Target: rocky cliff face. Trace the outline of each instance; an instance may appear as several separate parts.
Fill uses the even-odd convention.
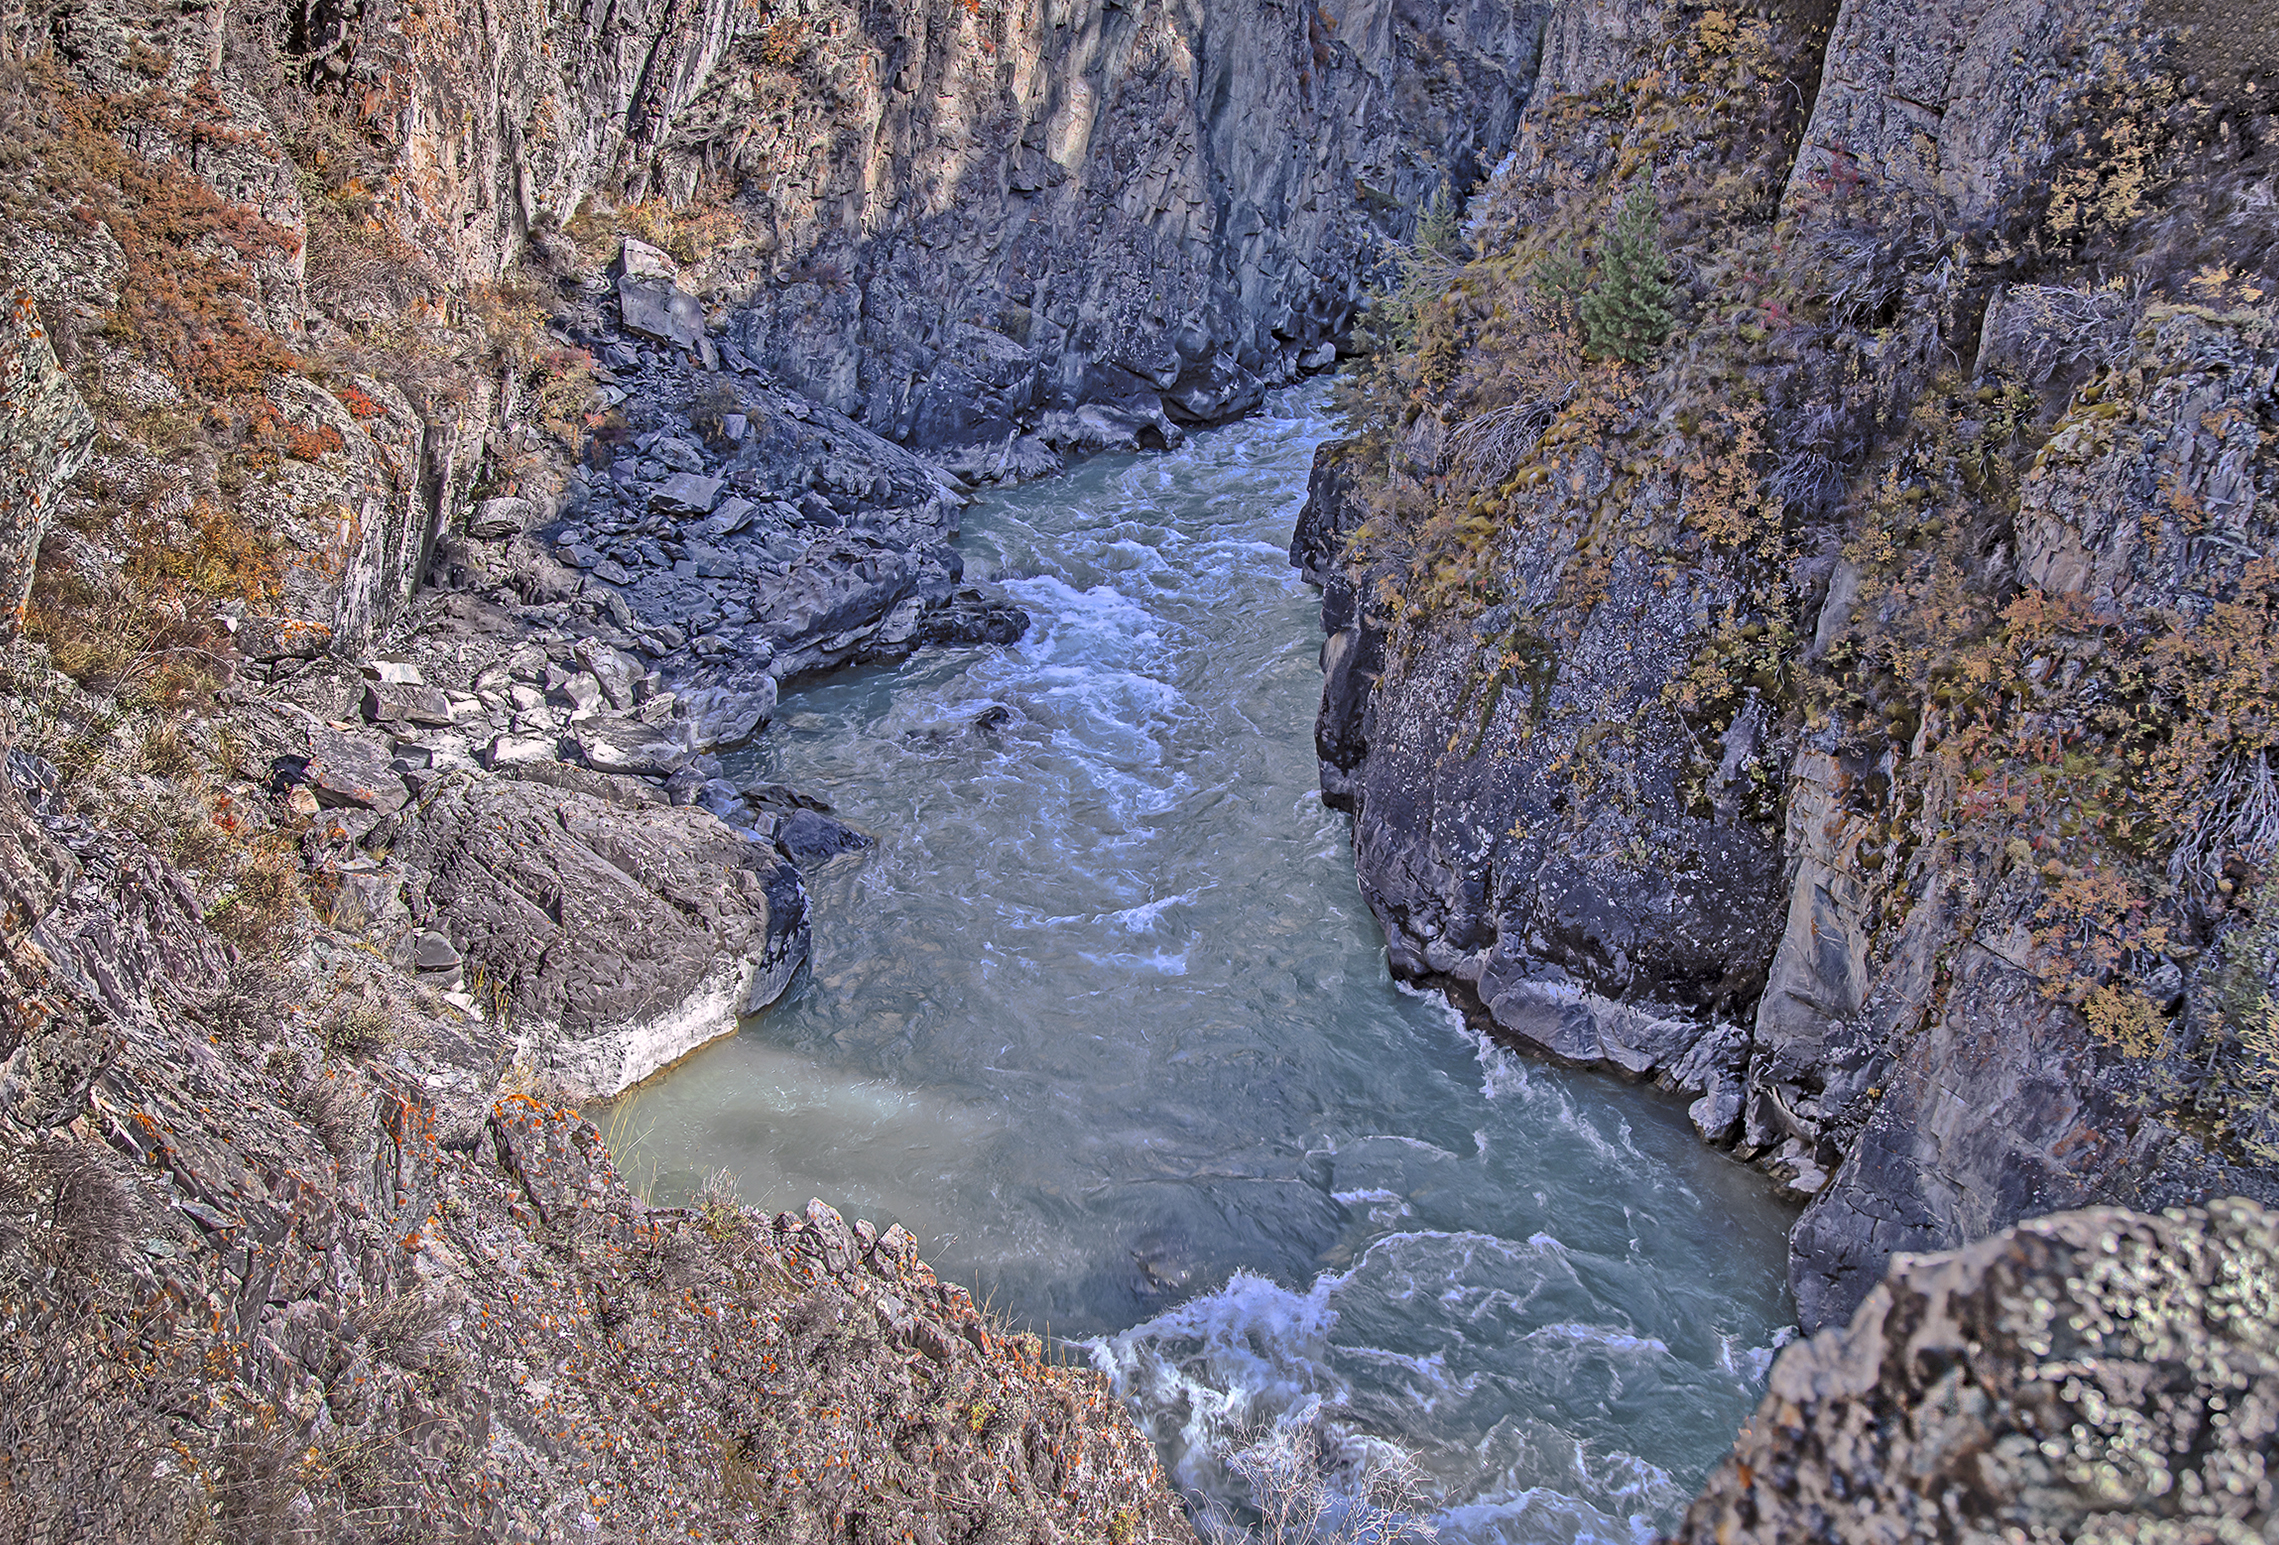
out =
[[[1540,6],[1229,8],[941,4],[912,9],[823,4],[618,7],[570,18],[529,6],[477,17],[404,5],[151,13],[14,6],[4,16],[15,143],[0,247],[110,427],[97,475],[162,521],[225,505],[290,540],[279,588],[295,617],[360,648],[418,583],[438,537],[467,529],[481,493],[514,494],[529,526],[579,505],[554,443],[623,427],[592,415],[660,395],[680,417],[784,425],[783,391],[896,440],[943,452],[972,477],[1035,473],[1064,451],[1157,442],[1254,406],[1264,385],[1327,362],[1385,248],[1437,189],[1463,185],[1504,151],[1532,75]],[[691,381],[593,382],[589,355],[625,373],[685,368]],[[629,270],[618,236],[655,235],[686,264],[645,246]],[[875,503],[909,511],[907,476]]]
[[[1952,10],[1862,3],[1762,17],[1631,5],[1561,7],[1512,154],[1471,203],[1470,240],[1406,293],[1355,389],[1357,437],[1324,450],[1292,557],[1325,584],[1323,789],[1354,812],[1358,867],[1401,974],[1443,983],[1522,1044],[1685,1091],[1702,1134],[1759,1161],[1809,1205],[1793,1236],[1792,1281],[1808,1328],[1847,1316],[1895,1251],[1951,1247],[2052,1208],[2273,1192],[2264,927],[2251,896],[2268,863],[2266,689],[2274,247],[2252,212],[2273,194],[2273,135],[2258,57],[2163,12],[2081,5]],[[1603,331],[1614,207],[1649,187],[1672,282],[1657,343],[1628,363]]]

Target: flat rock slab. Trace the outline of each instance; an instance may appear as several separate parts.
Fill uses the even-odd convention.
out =
[[[600,719],[575,726],[568,743],[578,759],[596,772],[637,777],[666,777],[686,766],[692,757],[688,749],[638,720]]]
[[[539,519],[538,507],[530,500],[513,496],[501,496],[483,500],[476,508],[469,524],[469,534],[479,539],[493,540],[514,536],[529,526],[537,524]]]
[[[398,684],[382,681],[367,685],[362,705],[365,718],[371,722],[397,721],[430,726],[448,727],[454,722],[450,703],[441,689],[415,684]]]
[[[406,784],[391,764],[391,757],[386,747],[336,731],[321,723],[310,725],[307,732],[309,756],[299,778],[313,789],[319,806],[334,808],[365,808],[386,812],[398,810],[410,796]]]
[[[624,808],[588,794],[459,772],[440,779],[416,803],[375,827],[365,841],[413,873],[411,909],[466,957],[468,981],[506,1009],[511,1025],[534,1036],[546,1070],[582,1098],[614,1093],[735,1026],[739,1014],[757,1011],[780,996],[808,955],[808,906],[797,870],[768,845],[746,840],[705,810],[681,807]]]
[[[689,472],[680,472],[665,478],[652,488],[648,498],[651,508],[660,512],[679,515],[705,515],[718,503],[723,480]]]
[[[618,289],[622,321],[626,330],[689,350],[696,350],[705,336],[705,319],[702,305],[696,298],[659,279],[642,279],[629,275],[619,280]]]

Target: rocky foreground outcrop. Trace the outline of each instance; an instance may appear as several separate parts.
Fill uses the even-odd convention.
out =
[[[1047,1364],[1038,1343],[980,1315],[964,1289],[935,1280],[907,1232],[849,1225],[822,1203],[770,1220],[709,1189],[692,1206],[649,1208],[626,1189],[595,1126],[540,1094],[490,1026],[343,936],[321,928],[262,952],[218,935],[187,878],[136,838],[88,821],[52,766],[11,749],[0,798],[0,1315],[13,1354],[0,1363],[0,1533],[12,1539],[584,1539],[1181,1541],[1193,1538],[1150,1450],[1097,1375]]]
[[[1356,435],[1322,451],[1291,558],[1324,585],[1324,689],[1317,736],[1325,798],[1354,812],[1356,865],[1399,975],[1440,984],[1517,1045],[1684,1092],[1701,1135],[1763,1166],[1806,1210],[1792,1235],[1791,1282],[1807,1329],[1848,1317],[1895,1252],[1953,1247],[2044,1211],[2102,1203],[2156,1208],[2236,1194],[2279,1200],[2270,1004],[2279,954],[2261,889],[2279,851],[2271,791],[2278,407],[2273,321],[2279,146],[2262,44],[2163,5],[1914,6],[1858,0],[1753,13],[1640,3],[1562,4],[1510,155],[1471,200],[1466,242],[1427,255],[1356,383]],[[1647,252],[1614,260],[1621,209],[1648,210]]]
[[[1782,1353],[1764,1400],[1674,1537],[1684,1545],[1795,1542],[2085,1540],[2204,1542],[2267,1538],[2279,1514],[2270,1462],[2279,1442],[2279,1219],[2248,1202],[2228,1201],[2156,1216],[2107,1208],[2073,1212],[2018,1226],[1953,1253],[1899,1259],[1850,1320]]]

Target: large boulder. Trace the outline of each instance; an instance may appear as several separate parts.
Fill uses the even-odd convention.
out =
[[[2046,1217],[1948,1254],[1898,1258],[1849,1323],[1787,1350],[1773,1371],[1766,1397],[1676,1534],[1682,1545],[1804,1541],[2271,1539],[2279,1514],[2269,1470],[2279,1409],[2279,1218],[2245,1201],[2155,1215],[2102,1208]]]
[[[691,351],[698,348],[707,328],[701,303],[677,287],[678,269],[669,256],[651,245],[627,238],[616,266],[621,319],[626,330]]]
[[[705,810],[685,807],[625,808],[587,794],[461,772],[437,780],[416,803],[376,827],[365,841],[415,873],[407,888],[414,918],[446,937],[466,960],[466,983],[479,1005],[504,1012],[547,1075],[577,1097],[612,1095],[719,1035],[781,996],[808,954],[808,911],[797,870],[769,846],[746,840]]]

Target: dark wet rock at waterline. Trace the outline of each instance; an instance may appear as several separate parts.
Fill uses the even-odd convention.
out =
[[[855,827],[812,809],[797,809],[775,819],[773,837],[774,844],[802,870],[813,870],[843,854],[865,851],[876,845],[876,839]]]

